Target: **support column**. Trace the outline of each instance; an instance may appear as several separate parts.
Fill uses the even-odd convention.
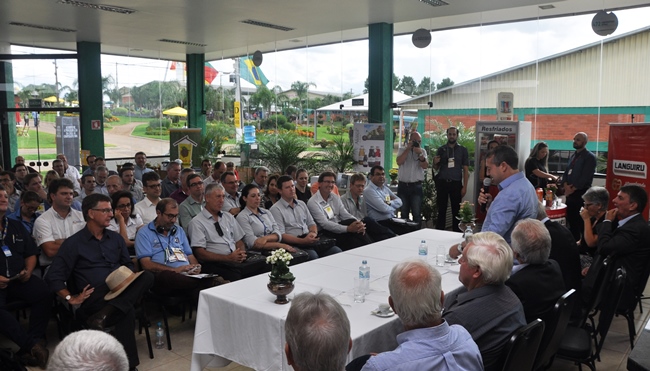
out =
[[[77,48],[78,58],[77,62],[78,72],[78,76],[80,119],[81,149],[90,151],[90,153],[100,157],[105,157],[104,146],[103,99],[101,65],[101,44],[92,42],[77,42]],[[99,120],[100,126],[93,129],[92,124],[93,120]]]
[[[369,24],[369,79],[368,117],[369,123],[386,123],[384,154],[384,166],[387,172],[392,167],[393,157],[393,150],[392,109],[390,106],[392,99],[393,57],[393,25],[386,23]]]
[[[206,130],[205,91],[205,54],[186,54],[187,73],[188,117],[188,128],[201,128],[201,136],[205,136]]]
[[[18,154],[15,113],[11,113],[7,112],[2,114],[0,118],[0,163],[4,169],[11,169],[14,159]],[[5,108],[11,108],[15,107],[12,61],[0,61],[0,109]],[[10,43],[0,43],[0,54],[11,54]]]

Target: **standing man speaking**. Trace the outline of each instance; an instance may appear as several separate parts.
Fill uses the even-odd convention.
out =
[[[456,217],[458,216],[460,207],[461,200],[466,195],[469,173],[469,161],[468,150],[464,147],[457,143],[458,135],[458,129],[452,126],[447,129],[447,136],[448,140],[446,144],[438,148],[436,155],[433,160],[433,168],[439,171],[435,179],[437,194],[438,217],[435,229],[444,230],[446,225],[446,218],[448,199],[451,201],[452,215],[452,231],[459,231],[459,221]]]
[[[421,137],[419,133],[415,132],[411,134],[410,139],[406,147],[401,147],[398,152],[397,163],[399,167],[398,172],[398,196],[403,202],[401,209],[401,217],[405,219],[409,219],[409,213],[412,213],[414,223],[420,225],[422,220],[421,209],[423,195],[422,184],[424,180],[424,170],[428,168],[427,153],[421,146]]]

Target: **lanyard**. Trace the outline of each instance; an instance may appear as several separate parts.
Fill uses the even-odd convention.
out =
[[[269,234],[268,229],[265,223],[264,222],[257,214],[251,213],[253,215],[262,223],[264,230],[263,235],[265,236]],[[258,208],[258,213],[262,213],[261,212]]]

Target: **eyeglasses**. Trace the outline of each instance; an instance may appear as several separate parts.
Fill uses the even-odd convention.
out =
[[[121,204],[117,205],[117,209],[122,209],[131,208],[131,204],[130,203],[128,204]]]
[[[178,218],[179,214],[173,214],[167,213],[163,213],[166,217],[170,219],[174,219]]]
[[[584,203],[584,207],[588,207],[594,205],[594,203]]]
[[[146,186],[149,188],[159,188],[161,187],[161,183],[156,183],[158,184],[152,184]]]
[[[98,211],[104,214],[112,214],[113,212],[114,211],[110,208],[104,208],[102,209],[94,208],[90,210]]]
[[[219,223],[220,222],[215,222],[214,224],[217,232],[220,237],[223,237],[224,235],[223,231]]]
[[[326,184],[331,184],[335,183],[335,181],[329,180],[325,180],[321,183]]]
[[[192,183],[188,186],[192,187],[203,186],[204,182],[203,181],[199,181],[199,182]]]

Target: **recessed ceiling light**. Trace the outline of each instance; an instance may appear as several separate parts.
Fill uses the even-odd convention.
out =
[[[442,0],[419,0],[419,1],[435,7],[440,6],[448,5],[450,4]]]
[[[253,20],[247,19],[249,20],[244,20],[240,22],[242,23],[263,27],[270,28],[283,31],[290,31],[295,29],[293,28],[272,24],[265,22],[254,20]]]
[[[85,8],[113,12],[121,14],[131,14],[136,12],[136,10],[120,7],[110,5],[96,4],[73,0],[58,0],[58,4],[65,4]]]
[[[161,39],[157,41],[163,42],[179,44],[187,45],[192,46],[206,47],[208,45],[199,43],[183,41],[167,39]]]
[[[539,8],[543,10],[547,10],[555,8],[555,6],[551,4],[547,4],[549,5],[540,5]]]
[[[76,30],[72,29],[63,28],[59,27],[47,26],[32,24],[17,22],[11,22],[8,24],[15,26],[27,27],[46,30],[52,31],[69,32],[76,32]]]
[[[128,50],[130,51],[139,52],[143,51],[143,49],[137,48],[132,48]]]
[[[288,41],[294,43],[299,43],[303,41],[299,39],[292,39]]]

